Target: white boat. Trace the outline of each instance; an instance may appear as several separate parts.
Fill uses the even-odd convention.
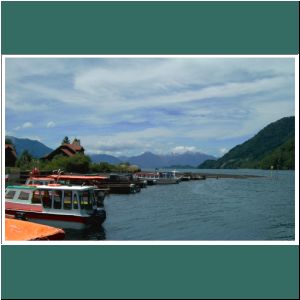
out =
[[[102,206],[97,206],[97,200],[94,193],[95,189],[93,186],[67,186],[63,185],[57,186],[37,185],[39,186],[7,186],[5,193],[5,214],[13,216],[18,219],[27,220],[33,222],[66,229],[81,229],[95,225],[100,225],[106,220],[106,212]]]
[[[134,174],[133,177],[139,180],[146,180],[148,185],[152,185],[157,184],[157,182],[159,179],[159,175],[158,173],[150,172],[138,172]]]
[[[181,180],[182,179],[178,176],[178,172],[176,171],[164,171],[162,172],[158,172],[159,176],[158,181],[157,179],[157,184],[178,184]]]

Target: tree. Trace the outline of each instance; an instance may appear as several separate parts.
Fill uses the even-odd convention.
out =
[[[28,150],[24,150],[18,159],[16,164],[18,168],[24,169],[31,168],[31,163],[33,162],[33,158],[31,154],[30,154]]]
[[[11,139],[6,137],[5,140],[5,144],[13,145],[14,147],[12,140]]]
[[[70,140],[69,140],[68,136],[65,136],[65,137],[62,142],[62,144],[70,144]]]
[[[45,170],[57,170],[59,169],[68,172],[85,173],[89,172],[91,162],[89,157],[84,155],[80,153],[78,153],[71,157],[67,157],[62,155],[58,155],[53,158],[52,161],[46,162],[43,163],[42,168]]]

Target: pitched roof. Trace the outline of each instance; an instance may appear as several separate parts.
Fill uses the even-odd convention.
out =
[[[63,144],[59,147],[66,147],[70,149],[72,150],[70,151],[78,152],[76,151],[80,151],[84,148],[82,146],[71,144]]]
[[[61,148],[62,153],[63,152],[68,156],[72,156],[76,153],[75,152],[71,151],[70,150],[65,148]]]
[[[8,150],[10,150],[12,154],[16,157],[17,156],[16,153],[14,146],[10,144],[5,144],[5,151]]]

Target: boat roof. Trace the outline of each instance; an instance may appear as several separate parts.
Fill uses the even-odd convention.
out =
[[[43,180],[47,181],[52,180],[53,182],[54,178],[44,177],[29,177],[30,180]]]
[[[16,189],[34,190],[38,189],[49,190],[65,190],[84,191],[92,189],[96,189],[95,188],[94,186],[75,186],[77,185],[71,186],[67,185],[53,186],[40,185],[36,185],[34,186],[8,186],[7,189]]]
[[[21,186],[7,186],[6,189],[19,189],[32,190],[36,189],[36,185],[23,185]]]
[[[143,171],[145,172],[136,172],[135,175],[157,175],[157,173],[153,172],[149,172]]]
[[[107,179],[107,177],[103,176],[98,176],[92,175],[94,176],[84,175],[59,175],[53,174],[55,175],[49,175],[50,178],[57,179],[64,179],[69,180],[67,179],[84,180],[100,180]]]

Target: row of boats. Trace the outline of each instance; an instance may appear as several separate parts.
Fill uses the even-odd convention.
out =
[[[126,177],[118,175],[103,176],[95,175],[55,174],[45,176],[40,176],[38,170],[34,170],[26,181],[24,185],[7,185],[5,192],[5,213],[8,218],[13,219],[32,222],[40,224],[65,229],[82,229],[93,226],[99,226],[106,220],[106,212],[104,206],[104,199],[110,193],[139,192],[141,188],[155,184],[174,184],[179,182],[184,179],[177,175],[177,171],[156,173],[144,172],[140,172]]]

